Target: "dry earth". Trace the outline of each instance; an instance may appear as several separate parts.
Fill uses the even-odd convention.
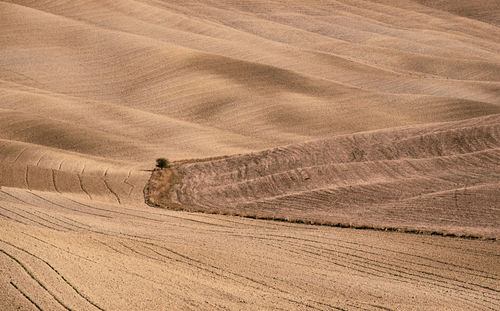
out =
[[[386,232],[343,229],[155,209],[144,204],[143,192],[156,157],[181,160],[240,155],[183,164],[168,199],[195,209],[258,212],[265,216],[432,230],[498,237],[499,221],[500,27],[500,2],[493,0],[466,1],[382,0],[246,1],[72,0],[0,1],[0,310],[248,309],[393,310],[495,310],[499,309],[500,249],[497,241],[470,240]]]
[[[76,199],[52,193],[3,188],[0,194],[0,310],[7,310],[112,310],[153,310],[174,309],[207,310],[221,309],[242,310],[254,309],[303,310],[496,310],[499,306],[498,242],[325,227],[256,220],[225,216],[198,214],[112,204]]]
[[[387,227],[438,233],[500,238],[500,114],[486,117],[474,118],[462,121],[361,133],[275,148],[255,153],[178,165],[174,168],[175,178],[157,170],[152,179],[149,201],[163,206],[227,214],[345,226],[382,228]]]

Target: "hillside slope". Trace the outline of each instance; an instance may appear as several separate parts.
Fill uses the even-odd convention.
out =
[[[156,157],[182,162],[182,179],[169,199],[191,209],[300,219],[313,222],[339,222],[411,228],[498,237],[500,73],[500,33],[496,1],[352,0],[280,0],[258,1],[214,0],[0,0],[0,310],[215,310],[283,309],[288,310],[499,310],[499,241],[469,240],[385,232],[353,230],[154,209],[144,204],[144,192]]]
[[[410,1],[271,1],[246,3],[235,1],[149,1],[20,1],[0,1],[0,124],[2,185],[38,190],[66,192],[108,201],[139,201],[140,191],[129,194],[130,182],[136,191],[147,181],[147,172],[156,157],[167,157],[172,160],[244,153],[356,132],[400,126],[467,119],[500,112],[500,29],[494,25],[453,15]],[[78,185],[76,180],[97,179],[93,188]]]
[[[175,170],[179,176],[170,187],[168,198],[162,199],[154,195],[151,201],[166,206],[182,205],[186,209],[329,224],[341,223],[380,227],[384,226],[500,237],[500,191],[500,114],[463,121],[362,133],[276,148],[255,153],[199,162],[182,164]],[[156,171],[153,182],[160,177]]]
[[[180,5],[173,1],[137,1],[34,1],[0,1],[0,93],[3,122],[11,131],[2,131],[2,138],[107,157],[139,161],[150,160],[162,154],[177,159],[239,153],[339,134],[421,123],[456,120],[500,112],[500,48],[498,27],[471,19],[457,19],[427,7],[401,1],[397,5],[384,1],[334,1],[330,2],[288,1],[269,1],[246,4],[236,1],[184,1]],[[21,128],[28,122],[41,135],[28,137],[16,131],[12,114]],[[93,145],[81,144],[82,135],[94,137]],[[47,139],[64,135],[65,144]]]

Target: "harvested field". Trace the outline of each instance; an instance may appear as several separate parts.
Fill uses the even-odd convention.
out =
[[[103,203],[71,198],[52,193],[3,188],[0,192],[0,310],[34,309],[53,310],[125,310],[186,309],[209,310],[217,309],[350,310],[369,309],[496,310],[499,306],[498,242],[460,239],[302,225],[163,210]]]
[[[0,2],[0,310],[7,310],[333,310],[498,310],[500,301],[499,229],[500,33],[498,0],[435,0],[271,0],[267,1],[201,0],[8,0]],[[235,214],[272,219],[480,237],[476,240],[369,230],[358,230],[234,217]],[[152,174],[155,158],[167,157],[175,168]],[[178,210],[154,208],[145,204],[145,192],[153,203]]]
[[[463,121],[361,133],[275,148],[265,151],[219,159],[182,164],[175,168],[177,179],[160,176],[161,170],[154,173],[151,187],[157,188],[165,184],[171,185],[167,189],[153,191],[149,201],[163,206],[225,214],[233,214],[260,218],[279,219],[297,222],[379,228],[400,228],[407,231],[412,230],[498,238],[500,234],[500,114]]]

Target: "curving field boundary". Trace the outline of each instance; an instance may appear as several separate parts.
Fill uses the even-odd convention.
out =
[[[147,202],[152,205],[201,212],[236,215],[254,218],[345,227],[433,234],[474,238],[498,238],[500,220],[498,216],[500,175],[500,114],[467,120],[355,134],[281,147],[250,154],[176,164],[172,170],[157,170],[153,173],[145,192]]]

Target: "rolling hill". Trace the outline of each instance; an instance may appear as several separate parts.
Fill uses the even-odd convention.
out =
[[[500,38],[498,1],[359,0],[181,1],[159,0],[10,0],[0,2],[0,310],[243,309],[388,310],[494,310],[498,309],[499,204]],[[299,222],[422,231],[493,239],[487,241],[364,230],[345,229],[240,218],[234,214]],[[166,157],[174,162],[173,179],[150,181],[155,158]],[[153,183],[159,204],[188,211],[154,209],[143,202]],[[187,211],[217,212],[229,215],[193,213]]]

